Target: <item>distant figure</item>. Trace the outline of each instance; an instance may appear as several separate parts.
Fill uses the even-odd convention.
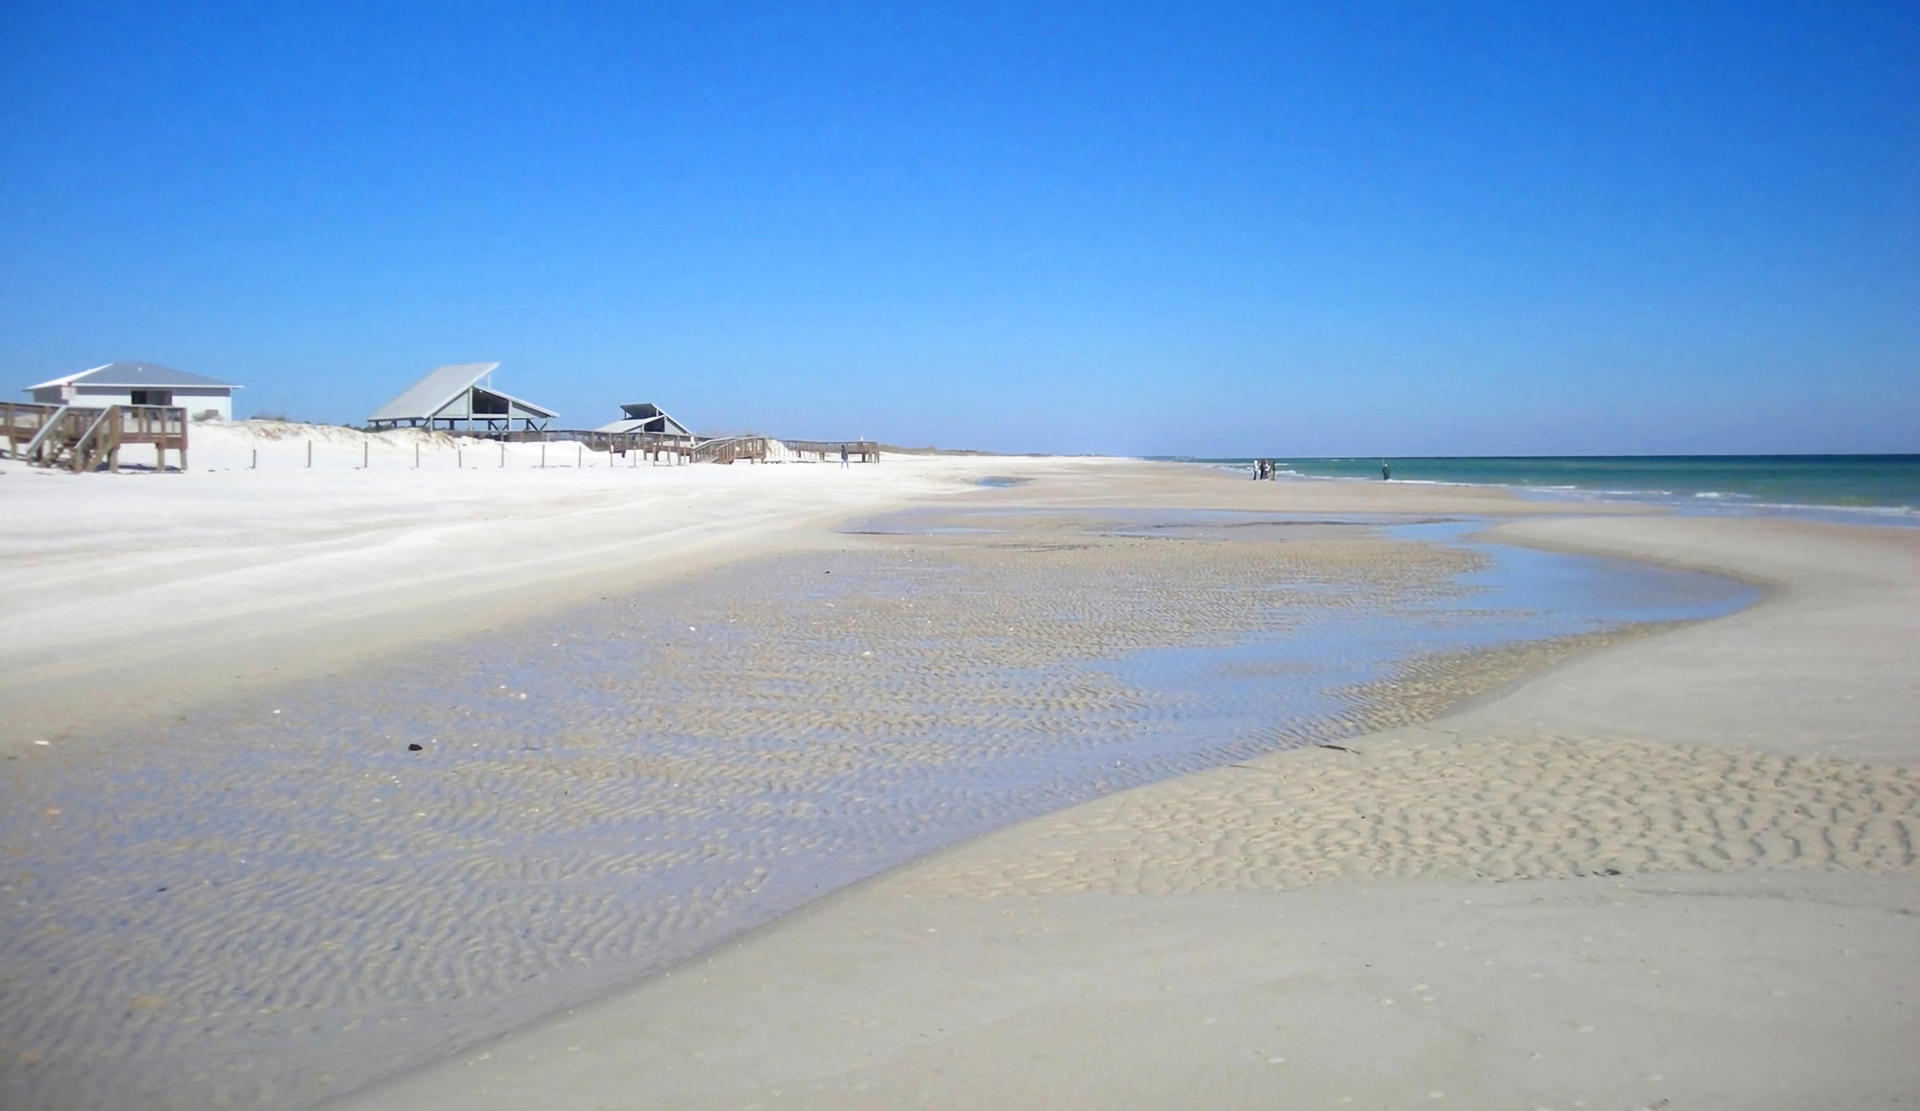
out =
[[[841,466],[844,470],[849,467],[849,452],[847,444],[843,443],[840,447],[840,460]]]
[[[1383,480],[1390,480],[1391,476],[1390,466],[1384,459],[1382,462],[1382,476]]]

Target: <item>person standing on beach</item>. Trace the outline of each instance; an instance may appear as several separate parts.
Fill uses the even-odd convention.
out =
[[[849,468],[849,452],[847,444],[843,443],[840,447],[840,462],[843,469]]]
[[[1390,480],[1391,475],[1390,466],[1387,461],[1382,460],[1382,480]]]

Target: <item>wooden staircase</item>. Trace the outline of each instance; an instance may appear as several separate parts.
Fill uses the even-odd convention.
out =
[[[33,465],[64,468],[78,474],[105,468],[118,473],[121,447],[130,443],[148,443],[156,446],[156,470],[165,470],[167,449],[179,450],[181,471],[187,466],[187,419],[184,407],[110,405],[104,408],[67,405],[0,403],[0,436],[4,436],[9,456]]]

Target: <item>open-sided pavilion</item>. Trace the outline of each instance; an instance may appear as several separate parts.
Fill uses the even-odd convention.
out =
[[[544,430],[557,412],[492,388],[491,377],[499,362],[439,366],[369,417],[368,426],[374,429],[413,427],[468,432],[482,435]]]

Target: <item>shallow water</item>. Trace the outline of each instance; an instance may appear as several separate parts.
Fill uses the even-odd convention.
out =
[[[739,564],[693,584],[622,597],[375,667],[215,707],[132,737],[64,740],[60,762],[7,766],[11,804],[0,817],[6,867],[0,902],[0,1097],[10,1106],[307,1104],[648,975],[832,889],[969,836],[1117,789],[1279,748],[1344,738],[1396,719],[1375,685],[1409,661],[1488,645],[1727,612],[1752,600],[1752,589],[1715,578],[1470,542],[1471,521],[1392,526],[1229,513],[942,513],[867,522],[846,549]]]

